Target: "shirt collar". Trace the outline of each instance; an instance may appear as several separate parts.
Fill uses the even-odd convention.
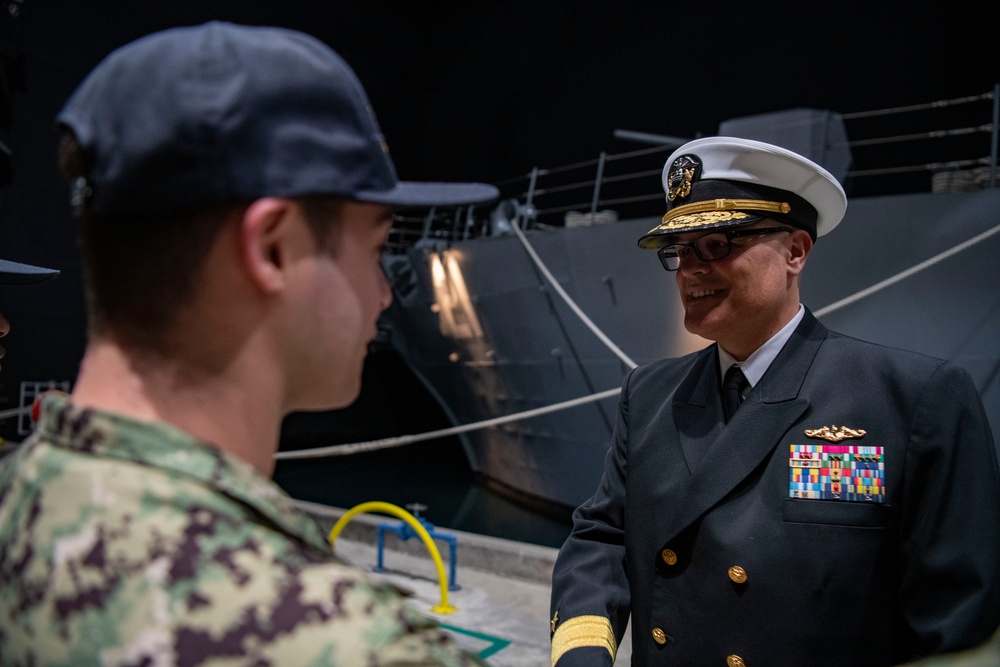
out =
[[[804,317],[804,308],[801,303],[797,312],[789,322],[773,336],[754,352],[743,362],[737,361],[717,343],[720,377],[724,377],[726,371],[731,365],[736,365],[741,368],[749,383],[749,388],[755,387],[791,336],[795,329]]]

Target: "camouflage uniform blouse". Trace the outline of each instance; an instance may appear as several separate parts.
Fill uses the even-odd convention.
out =
[[[46,396],[36,434],[0,464],[0,665],[460,665],[480,663],[463,653],[432,622],[405,606],[396,590],[370,582],[361,572],[336,561],[317,525],[281,489],[240,460],[171,427],[74,407],[63,396]]]

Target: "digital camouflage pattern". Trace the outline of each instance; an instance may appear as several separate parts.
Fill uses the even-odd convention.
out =
[[[0,665],[313,665],[481,665],[479,660],[464,653],[428,619],[406,606],[396,589],[369,581],[364,574],[337,560],[319,527],[278,487],[242,461],[167,425],[141,422],[74,406],[64,396],[47,396],[36,433],[0,464]]]

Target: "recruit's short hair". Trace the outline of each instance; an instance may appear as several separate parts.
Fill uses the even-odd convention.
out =
[[[89,330],[92,336],[113,335],[135,346],[156,349],[180,309],[192,300],[210,248],[225,224],[244,213],[250,202],[239,202],[165,214],[147,213],[105,215],[85,213],[79,216],[78,239],[82,257]],[[335,197],[314,196],[290,198],[298,203],[320,250],[335,254],[338,246],[336,230],[344,200]],[[59,167],[70,182],[87,174],[88,166],[85,154],[71,131],[64,129],[60,137]]]

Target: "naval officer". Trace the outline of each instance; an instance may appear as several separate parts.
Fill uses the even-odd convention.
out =
[[[574,512],[574,528],[561,550],[554,570],[552,601],[552,663],[560,665],[610,665],[631,618],[633,665],[794,666],[891,665],[920,656],[964,648],[985,640],[1000,622],[1000,485],[996,449],[980,397],[967,372],[953,363],[864,342],[829,331],[800,303],[799,286],[813,243],[840,223],[848,202],[838,182],[817,164],[782,148],[744,139],[711,136],[682,145],[668,160],[662,174],[668,209],[661,223],[638,240],[640,247],[653,250],[678,285],[688,331],[715,342],[699,352],[637,368],[623,382],[616,425],[602,480],[593,496]]]

